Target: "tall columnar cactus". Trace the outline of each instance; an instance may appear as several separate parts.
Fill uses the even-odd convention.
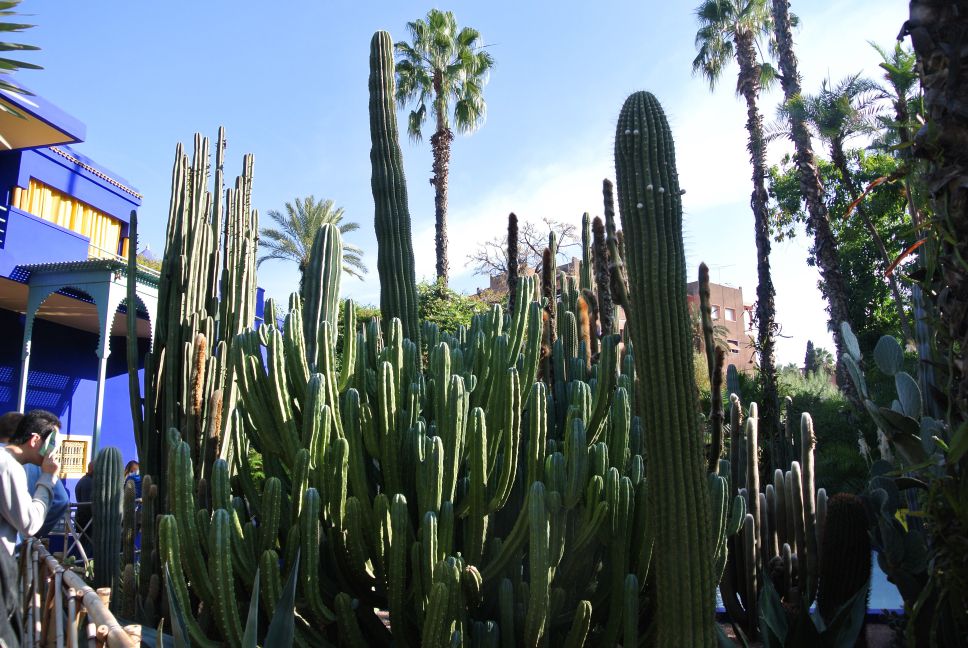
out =
[[[514,312],[519,269],[519,261],[518,218],[512,211],[508,218],[507,247],[507,275],[508,307],[508,312]]]
[[[132,413],[142,472],[155,477],[161,496],[165,498],[166,431],[176,428],[191,445],[201,475],[207,475],[214,457],[230,453],[228,426],[235,408],[237,389],[229,357],[235,336],[253,324],[255,318],[257,214],[251,207],[253,156],[243,156],[243,171],[231,189],[224,186],[225,129],[219,129],[212,165],[209,140],[196,133],[192,158],[178,144],[172,174],[172,188],[164,255],[160,272],[157,314],[151,351],[145,357],[143,395],[138,386],[137,321],[136,308],[128,307],[129,374],[132,396]],[[136,231],[134,227],[129,248],[128,300],[135,301]]]
[[[302,324],[310,365],[314,368],[317,363],[319,335],[320,326],[325,322],[335,331],[337,323],[341,273],[339,265],[342,261],[343,251],[339,229],[336,225],[325,222],[316,233],[308,266],[303,276],[302,289],[302,299],[304,312]]]
[[[591,290],[593,286],[592,236],[590,215],[586,211],[582,217],[582,258],[579,279],[580,279],[579,286],[580,290]]]
[[[117,588],[121,571],[123,474],[123,464],[120,451],[112,446],[100,450],[95,460],[92,499],[92,521],[94,532],[94,586]]]
[[[628,97],[619,116],[615,144],[618,197],[623,229],[629,242],[626,247],[630,297],[633,308],[629,324],[634,345],[649,352],[634,354],[642,399],[645,418],[645,439],[656,542],[656,573],[658,644],[665,646],[714,646],[714,583],[709,495],[704,470],[702,434],[698,416],[689,319],[686,302],[681,200],[671,133],[659,103],[650,93],[638,92]]]
[[[827,503],[827,515],[822,557],[819,566],[819,588],[817,592],[818,611],[825,622],[830,623],[838,610],[854,596],[871,578],[871,544],[867,526],[867,515],[864,504],[857,496],[847,493],[837,493]]]
[[[372,145],[370,155],[372,169],[371,184],[375,207],[375,228],[378,245],[378,270],[381,284],[380,305],[382,315],[388,323],[391,318],[399,318],[403,325],[404,337],[418,341],[417,299],[410,216],[401,149],[399,145],[396,115],[394,50],[390,34],[381,31],[374,34],[370,44],[369,108],[371,141]]]
[[[605,225],[600,218],[596,217],[592,224],[593,243],[592,247],[594,271],[598,302],[598,308],[602,335],[609,335],[617,332],[614,326],[614,308],[610,286],[609,264]]]

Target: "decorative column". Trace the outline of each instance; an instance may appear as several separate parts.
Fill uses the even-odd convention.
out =
[[[48,297],[60,288],[44,286],[37,289],[28,286],[28,297],[25,315],[25,321],[20,372],[18,390],[17,409],[20,413],[25,411],[32,337],[34,321],[39,308]]]
[[[92,457],[96,455],[99,449],[100,435],[103,417],[103,406],[107,364],[110,353],[110,335],[115,314],[125,297],[126,288],[113,282],[99,285],[96,294],[92,293],[98,311],[99,325],[99,337],[97,349],[98,365],[94,419],[92,438]]]

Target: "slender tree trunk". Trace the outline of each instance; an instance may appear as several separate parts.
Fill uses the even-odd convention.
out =
[[[964,3],[938,0],[910,0],[910,18],[904,28],[910,34],[919,65],[927,123],[915,137],[915,154],[927,160],[932,165],[926,182],[935,210],[936,226],[942,233],[938,238],[938,264],[944,289],[938,292],[936,308],[940,317],[939,344],[942,357],[949,356],[950,390],[949,422],[954,430],[968,418],[968,257],[968,107],[968,15]]]
[[[436,272],[437,280],[446,286],[448,282],[449,267],[448,254],[447,208],[448,204],[448,181],[451,145],[454,138],[453,132],[448,128],[446,120],[446,105],[442,97],[441,74],[439,70],[435,75],[434,85],[437,96],[435,103],[435,110],[437,121],[437,129],[431,140],[433,155],[433,175],[430,181],[435,189],[435,218]]]
[[[837,243],[831,228],[828,213],[823,198],[823,188],[817,169],[810,137],[802,111],[790,110],[791,131],[796,151],[795,159],[800,179],[801,192],[807,204],[810,228],[814,235],[814,255],[821,273],[823,293],[828,302],[829,322],[839,359],[846,352],[840,329],[840,323],[849,321],[848,315],[846,286],[841,273],[837,251]],[[782,85],[786,102],[801,96],[801,90],[797,61],[794,53],[788,0],[772,0],[772,6]],[[856,405],[860,406],[856,390],[846,374],[843,364],[837,361],[837,379],[839,387]]]
[[[833,139],[830,144],[831,159],[840,174],[852,201],[857,201],[861,193],[850,172],[847,157],[840,139]],[[879,252],[882,260],[885,273],[892,261],[881,236],[877,230],[866,209],[862,204],[858,203],[855,210],[860,217]],[[902,332],[906,340],[914,340],[914,333],[904,307],[904,303],[896,277],[893,273],[887,277],[897,309]]]
[[[747,128],[749,135],[748,149],[753,170],[751,204],[754,220],[758,280],[756,312],[758,331],[757,349],[759,354],[762,395],[759,411],[760,432],[770,445],[770,466],[776,459],[776,442],[779,431],[779,408],[775,362],[775,291],[772,280],[769,257],[771,246],[769,226],[768,195],[766,188],[766,165],[762,118],[757,105],[759,90],[759,69],[752,35],[744,34],[736,37],[736,54],[740,70],[738,82],[738,89],[745,99],[747,106]]]

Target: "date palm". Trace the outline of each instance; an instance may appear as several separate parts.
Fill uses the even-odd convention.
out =
[[[296,198],[294,202],[285,204],[285,211],[269,210],[267,215],[277,224],[279,228],[263,227],[260,232],[260,250],[259,265],[268,260],[284,260],[297,262],[300,273],[300,286],[302,283],[302,277],[309,263],[310,254],[317,231],[325,224],[332,224],[338,227],[342,235],[358,230],[360,224],[353,222],[344,222],[344,211],[342,207],[335,207],[332,200],[317,201],[311,194],[304,199]],[[368,270],[362,261],[363,251],[358,247],[348,244],[343,241],[343,271],[347,274],[361,279]]]
[[[832,230],[814,154],[808,126],[809,103],[802,97],[798,64],[793,48],[792,29],[795,19],[789,12],[789,0],[772,0],[772,10],[775,34],[775,44],[781,73],[780,78],[785,100],[784,107],[789,126],[788,133],[795,146],[795,160],[800,180],[801,191],[808,210],[808,228],[814,236],[813,252],[822,276],[822,291],[827,300],[831,329],[838,355],[845,351],[839,323],[848,321],[848,302],[846,285],[841,271],[837,248],[837,242]],[[844,370],[839,371],[839,383],[855,402],[852,383],[847,379]],[[815,120],[819,130],[823,127]]]
[[[480,33],[469,26],[459,29],[452,12],[431,9],[424,20],[419,19],[406,24],[412,41],[394,44],[399,58],[396,66],[398,103],[402,106],[413,104],[408,120],[408,132],[413,141],[422,139],[422,129],[431,111],[435,122],[435,129],[431,139],[433,161],[431,183],[435,189],[435,217],[436,271],[437,279],[446,285],[448,277],[447,232],[448,185],[451,144],[454,136],[452,128],[461,133],[470,133],[483,123],[486,112],[483,89],[494,61],[484,47]]]
[[[770,237],[763,120],[758,104],[761,87],[772,80],[775,73],[772,67],[761,59],[759,48],[761,41],[768,39],[772,31],[772,21],[765,0],[706,0],[695,10],[699,26],[695,40],[699,53],[693,62],[693,70],[707,79],[712,91],[732,61],[738,64],[736,92],[745,100],[747,111],[748,150],[752,167],[753,189],[751,199],[757,255],[758,284],[755,317],[758,328],[756,345],[759,356],[759,370],[763,401],[760,405],[761,434],[773,444],[779,431],[779,413],[775,361],[775,293],[770,270]]]

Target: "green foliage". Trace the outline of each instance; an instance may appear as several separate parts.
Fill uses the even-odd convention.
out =
[[[412,41],[395,43],[395,48],[400,58],[396,65],[397,83],[397,99],[400,105],[416,104],[408,118],[408,132],[414,140],[420,140],[422,126],[431,110],[436,121],[435,129],[449,129],[452,123],[458,132],[471,132],[483,121],[486,110],[483,98],[483,88],[494,62],[489,52],[485,50],[479,32],[469,27],[458,28],[455,17],[451,12],[431,9],[424,20],[420,19],[407,24]]]
[[[345,215],[343,207],[335,207],[332,200],[317,201],[314,196],[310,195],[304,198],[296,198],[293,203],[286,202],[284,213],[277,210],[268,210],[268,215],[279,227],[263,227],[260,232],[260,248],[259,265],[270,259],[293,261],[297,263],[301,274],[305,272],[316,235],[323,225],[329,224],[338,227],[341,235],[358,230],[360,225],[355,222],[343,222]],[[368,270],[362,261],[363,250],[358,247],[343,243],[343,272],[351,276],[361,278]]]
[[[449,288],[441,282],[423,282],[417,285],[418,301],[418,315],[421,321],[436,324],[442,332],[454,334],[460,326],[469,327],[473,316],[487,312],[490,308],[487,303],[468,296],[463,295]]]
[[[162,261],[154,257],[144,253],[137,253],[137,264],[140,266],[146,267],[160,272],[162,265]]]
[[[16,9],[22,0],[4,0],[0,5],[0,32],[7,34],[16,34],[33,27],[33,25],[10,22],[7,18],[17,16]],[[20,60],[13,59],[2,56],[0,60],[0,75],[9,74],[20,69],[43,69],[38,65]],[[0,42],[0,53],[31,51],[39,50],[38,46],[9,42]],[[5,80],[2,76],[0,76],[0,89],[22,94],[30,94],[17,85]],[[23,115],[3,104],[0,110],[13,114],[19,117]]]
[[[881,273],[883,263],[878,249],[857,213],[845,216],[852,199],[849,189],[832,163],[818,158],[818,166],[833,231],[838,243],[838,256],[848,295],[849,320],[857,325],[855,332],[863,354],[869,354],[882,334],[901,336],[901,326],[888,284]],[[800,226],[807,224],[808,214],[800,193],[799,179],[793,161],[788,157],[780,164],[769,169],[769,191],[774,218],[771,222],[774,236],[778,242],[796,236]],[[896,258],[910,243],[910,231],[905,213],[906,205],[903,187],[900,183],[889,183],[878,187],[863,200],[866,212],[874,224],[892,258]],[[851,175],[858,186],[865,187],[876,179],[893,174],[898,170],[899,162],[889,155],[855,150],[848,153]],[[815,266],[816,260],[811,250],[808,263]],[[902,295],[908,307],[909,293],[905,289]]]

